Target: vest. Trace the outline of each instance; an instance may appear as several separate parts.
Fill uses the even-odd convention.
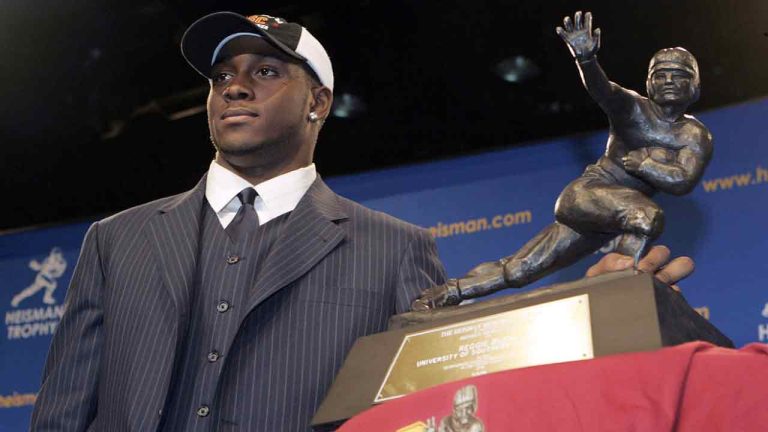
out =
[[[226,364],[226,344],[234,339],[244,318],[243,314],[249,295],[255,284],[261,267],[279,234],[288,214],[283,215],[268,222],[236,243],[229,238],[211,207],[204,203],[196,273],[194,280],[193,297],[188,331],[175,365],[174,376],[162,420],[160,430],[171,431],[213,431],[218,387]]]

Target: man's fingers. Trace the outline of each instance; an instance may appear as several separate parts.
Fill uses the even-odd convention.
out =
[[[646,256],[642,258],[638,264],[638,270],[649,273],[654,273],[670,260],[670,250],[665,246],[660,245],[652,247]]]
[[[678,257],[673,260],[662,269],[655,274],[655,277],[662,282],[667,284],[672,285],[673,289],[679,290],[676,286],[677,282],[685,278],[693,272],[695,265],[693,260],[688,257]]]
[[[584,16],[584,26],[583,26],[587,31],[587,33],[591,35],[592,33],[592,16],[591,12],[586,12]]]
[[[695,265],[692,259],[688,257],[678,257],[669,262],[670,256],[670,250],[665,246],[659,245],[651,248],[647,255],[641,259],[638,265],[638,269],[644,272],[651,273],[660,281],[671,286],[675,291],[681,291],[676,284],[681,280],[690,275],[694,270]],[[634,265],[633,258],[614,252],[606,255],[597,263],[588,269],[585,277],[591,277],[606,273],[628,269]]]
[[[624,270],[632,267],[634,263],[632,258],[627,256],[616,253],[608,253],[599,262],[589,268],[586,274],[586,277],[591,277],[610,272]]]
[[[582,13],[581,11],[577,11],[574,16],[574,27],[576,30],[580,30],[583,28]]]

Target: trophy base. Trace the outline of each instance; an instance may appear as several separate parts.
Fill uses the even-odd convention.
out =
[[[647,274],[625,271],[543,288],[480,302],[421,312],[410,312],[391,317],[389,331],[359,338],[348,355],[329,392],[312,421],[315,430],[330,430],[375,403],[401,396],[430,386],[502,370],[630,352],[647,351],[697,340],[733,348],[733,343],[712,324],[690,307],[682,295]]]
[[[523,293],[510,295],[479,302],[419,312],[408,312],[390,317],[388,329],[390,331],[416,326],[420,329],[426,324],[438,325],[495,313],[501,309],[523,307],[533,304],[555,300],[582,292],[590,292],[590,288],[609,283],[613,286],[620,280],[622,287],[607,288],[621,290],[629,278],[641,278],[645,275],[632,270],[628,270],[541,288]],[[648,276],[652,283],[662,345],[654,346],[650,349],[676,345],[697,340],[705,341],[720,346],[732,348],[734,343],[689,305],[681,293]],[[625,308],[607,308],[601,312],[610,315],[612,311],[620,315],[601,318],[611,322],[620,322]],[[602,355],[640,350],[627,350],[623,344],[614,345],[609,344]],[[604,300],[610,302],[623,300],[610,296]]]

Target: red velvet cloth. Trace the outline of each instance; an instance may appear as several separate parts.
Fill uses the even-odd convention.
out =
[[[433,387],[375,407],[349,420],[338,431],[393,432],[418,422],[426,423],[431,417],[437,426],[442,418],[451,414],[453,397],[457,390],[472,383],[478,390],[478,406],[476,416],[484,423],[486,432],[511,431],[654,431],[768,431],[768,353],[768,344],[750,344],[739,350],[721,348],[702,342],[693,342],[656,351],[608,356],[590,360],[526,368],[496,373]]]

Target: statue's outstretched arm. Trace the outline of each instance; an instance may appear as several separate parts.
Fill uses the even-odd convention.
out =
[[[676,157],[668,161],[663,157],[653,157],[659,151],[662,155],[669,150],[652,148],[633,151],[627,154],[622,160],[627,171],[651,184],[660,191],[676,195],[683,195],[692,191],[698,183],[711,158],[712,150],[712,138],[708,130],[703,130],[700,137],[687,137],[694,143],[676,152]]]
[[[601,33],[599,28],[592,30],[592,16],[590,11],[583,15],[580,11],[575,13],[574,18],[568,16],[563,19],[564,27],[557,27],[556,32],[565,42],[576,62],[583,84],[591,96],[609,116],[614,114],[619,115],[631,108],[634,93],[610,81],[597,60],[596,52],[600,49]]]

